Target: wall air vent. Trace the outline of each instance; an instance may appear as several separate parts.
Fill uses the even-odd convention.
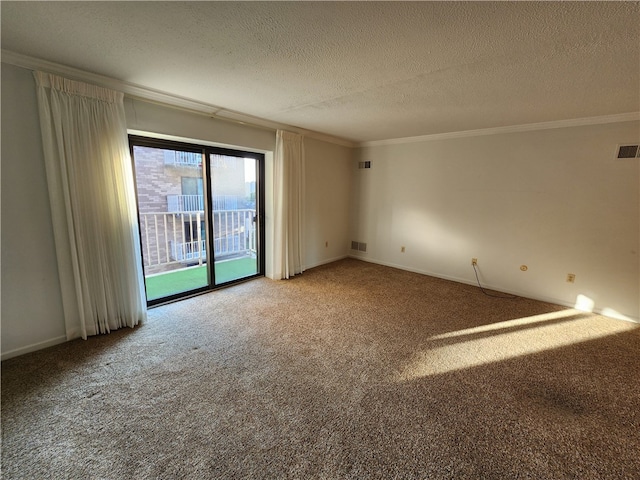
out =
[[[363,242],[352,241],[351,244],[351,249],[357,251],[366,252],[367,244]]]
[[[640,145],[619,145],[617,152],[617,158],[619,159],[636,158],[640,158]]]
[[[358,163],[358,168],[361,169],[367,169],[371,168],[371,161],[363,161]]]

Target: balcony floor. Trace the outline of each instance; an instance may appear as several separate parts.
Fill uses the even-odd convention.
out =
[[[207,274],[206,265],[196,266],[146,277],[146,285],[147,299],[152,300],[199,288],[207,285]],[[217,284],[221,284],[233,280],[256,274],[256,259],[252,257],[243,257],[237,259],[229,260],[215,263],[216,280]]]

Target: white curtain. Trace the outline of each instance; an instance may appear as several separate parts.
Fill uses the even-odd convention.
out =
[[[125,326],[133,327],[146,318],[146,308],[132,166],[130,158],[122,93],[40,72],[34,72],[36,83],[45,161],[64,310],[67,339],[103,333]]]
[[[304,148],[302,135],[279,130],[276,134],[276,146],[273,171],[274,179],[274,230],[273,253],[273,279],[287,279],[304,271],[304,240],[303,236],[304,228]]]

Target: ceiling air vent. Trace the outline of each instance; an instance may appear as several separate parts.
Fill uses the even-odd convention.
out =
[[[371,161],[362,161],[358,163],[358,168],[361,169],[367,169],[371,168]]]
[[[619,159],[636,158],[640,158],[640,145],[618,145],[617,158]]]

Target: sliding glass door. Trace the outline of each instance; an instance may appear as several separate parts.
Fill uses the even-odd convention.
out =
[[[135,170],[143,262],[148,303],[152,305],[263,274],[264,270],[264,230],[261,225],[262,184],[264,157],[260,154],[134,136],[130,136],[131,151]]]
[[[211,214],[213,229],[213,248],[215,260],[215,283],[220,284],[237,279],[255,275],[259,272],[258,255],[258,236],[259,232],[258,225],[256,186],[258,167],[258,160],[239,156],[222,155],[212,153],[209,157],[210,178],[212,179],[212,193]]]

